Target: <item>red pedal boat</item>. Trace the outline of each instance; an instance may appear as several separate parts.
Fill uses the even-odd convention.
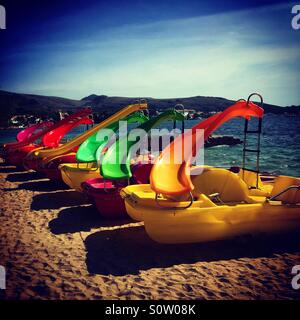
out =
[[[89,117],[92,111],[90,108],[86,108],[75,113],[57,123],[41,136],[41,134],[35,135],[31,138],[30,144],[24,145],[9,151],[6,158],[8,162],[14,165],[19,166],[23,165],[27,169],[37,170],[37,164],[26,157],[30,153],[40,148],[54,148],[59,146],[62,138],[70,131],[76,127],[83,124],[91,124],[94,122]],[[43,139],[42,140],[41,144],[32,143],[39,139]]]
[[[120,190],[128,185],[128,180],[110,180],[99,177],[99,178],[90,179],[82,183],[82,187],[85,193],[93,204],[96,206],[101,216],[111,219],[116,218],[128,218],[124,202],[120,195]],[[130,183],[135,184],[144,184],[148,183],[152,166],[152,163],[137,163],[131,166],[132,176]]]

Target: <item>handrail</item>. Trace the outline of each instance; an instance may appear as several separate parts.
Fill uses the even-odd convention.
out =
[[[181,122],[181,133],[185,132],[184,131],[185,125],[184,120],[185,122],[185,116],[184,114],[185,108],[183,104],[176,104],[174,107],[174,111],[177,112],[175,111],[179,112],[178,108],[180,107],[182,109],[183,119]],[[175,131],[176,127],[176,120],[174,120],[173,123],[173,128]],[[173,139],[175,138],[174,136]]]
[[[155,197],[155,201],[157,205],[161,208],[167,209],[178,210],[183,210],[187,209],[192,206],[193,202],[194,202],[194,198],[192,192],[189,192],[190,199],[190,203],[186,206],[184,207],[172,207],[164,206],[159,203],[158,197],[158,193],[156,193]]]
[[[184,105],[182,104],[176,104],[174,107],[174,108],[176,111],[178,107],[182,108],[183,113],[185,109],[184,110]]]
[[[250,94],[247,99],[247,104],[248,106],[251,101],[249,100],[254,96],[258,96],[260,99],[261,108],[263,108],[263,98],[261,94],[255,92],[255,93]],[[240,100],[242,100],[241,98]]]
[[[276,198],[283,194],[292,189],[296,189],[300,190],[300,185],[292,185],[290,186],[289,186],[275,195],[269,198],[268,200],[271,201],[276,200]]]

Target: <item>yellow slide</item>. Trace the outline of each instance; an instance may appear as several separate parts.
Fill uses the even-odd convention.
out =
[[[81,144],[94,133],[106,127],[112,123],[117,121],[127,116],[132,113],[140,110],[144,110],[148,108],[147,103],[140,103],[136,104],[132,104],[127,106],[100,123],[89,130],[74,138],[68,142],[57,148],[51,149],[44,148],[37,151],[30,156],[33,157],[40,163],[47,162],[51,159],[57,156],[65,154],[72,151],[73,149]]]

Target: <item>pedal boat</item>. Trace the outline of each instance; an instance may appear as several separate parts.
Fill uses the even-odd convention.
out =
[[[101,177],[93,178],[86,181],[82,183],[82,187],[83,191],[89,199],[96,207],[98,211],[102,217],[110,219],[119,218],[128,218],[124,202],[120,195],[120,190],[128,185],[128,183],[141,184],[148,183],[152,166],[152,163],[134,163],[131,167],[132,176],[130,180],[126,179],[116,180],[108,180]]]
[[[35,162],[27,161],[27,157],[32,154],[41,150],[45,148],[54,148],[60,145],[61,140],[69,131],[78,126],[82,124],[90,124],[93,122],[89,117],[92,111],[89,107],[84,109],[80,110],[60,121],[51,126],[47,126],[45,129],[35,133],[30,136],[25,140],[20,142],[11,143],[3,146],[8,149],[7,156],[5,157],[7,162],[12,164],[18,167],[23,167],[28,170],[31,169],[36,170]],[[33,143],[40,140],[41,138],[41,143],[39,144]]]
[[[277,176],[274,181],[262,182],[259,175],[260,136],[262,126],[263,108],[250,101],[253,96],[258,96],[263,106],[263,97],[255,92],[249,96],[247,100],[238,100],[235,104],[194,126],[190,131],[179,136],[164,149],[156,161],[151,171],[150,178],[150,184],[144,185],[129,186],[121,190],[121,195],[124,200],[128,214],[137,220],[143,220],[146,231],[153,240],[162,243],[188,243],[221,240],[247,234],[264,233],[279,233],[295,230],[300,230],[300,178],[284,176]],[[210,134],[225,122],[238,116],[245,118],[243,157],[242,171],[237,173],[221,168],[204,167],[192,168],[196,153]],[[256,153],[256,170],[246,170],[245,163],[247,152]],[[256,149],[250,149],[247,143],[247,137],[249,133],[257,135],[257,144]],[[258,118],[258,130],[249,130],[248,123],[251,117]],[[255,173],[255,184],[253,185],[251,171]],[[203,129],[203,135],[196,136],[199,129]],[[187,141],[188,136],[193,139]]]
[[[120,190],[125,186],[132,183],[137,184],[149,182],[150,174],[152,167],[153,159],[151,153],[139,154],[132,151],[133,147],[139,148],[142,142],[147,136],[140,137],[138,141],[130,140],[129,134],[115,141],[108,149],[101,161],[100,171],[102,178],[92,180],[82,185],[89,197],[94,199],[99,212],[103,216],[107,218],[122,217],[129,217],[126,213],[124,202],[120,195]],[[172,120],[174,128],[176,125],[176,121],[184,122],[184,117],[183,113],[176,110],[179,105],[175,105],[174,109],[167,110],[159,115],[141,124],[138,128],[148,132],[163,121]],[[123,142],[126,141],[125,148]],[[126,160],[122,163],[121,159]]]
[[[49,167],[49,176],[53,176],[60,177],[60,173],[58,167],[55,167],[56,164],[60,164],[64,163],[60,160],[57,160],[57,157],[62,156],[62,160],[66,159],[65,156],[71,156],[70,159],[72,159],[73,153],[76,153],[79,147],[82,143],[96,132],[106,127],[112,123],[121,119],[136,111],[143,110],[147,109],[147,104],[140,101],[135,104],[129,105],[123,108],[98,124],[80,134],[63,144],[59,146],[52,148],[43,148],[36,151],[30,153],[26,158],[26,166],[29,170],[29,164],[34,166],[33,170],[46,172]],[[55,159],[54,163],[49,164],[54,157]],[[58,172],[54,172],[55,169]]]
[[[59,157],[53,158],[45,167],[49,170],[44,170],[52,173],[56,171],[56,175],[60,177],[69,187],[79,192],[83,192],[81,184],[87,180],[94,179],[101,177],[98,157],[104,155],[108,148],[107,146],[109,139],[103,141],[97,139],[98,131],[81,144],[76,154],[74,154],[74,161],[62,161],[65,159]],[[127,121],[128,124],[139,123],[144,123],[150,119],[142,112],[138,112],[130,115],[123,119],[123,121]],[[119,120],[106,128],[111,130],[111,133],[116,133],[119,128]],[[60,162],[58,166],[58,162]]]
[[[146,231],[151,238],[160,243],[182,243],[205,242],[225,239],[247,234],[284,232],[294,230],[300,230],[300,178],[284,176],[277,176],[273,184],[268,184],[265,190],[259,189],[250,189],[246,183],[239,175],[225,169],[215,168],[205,168],[202,174],[191,178],[195,187],[191,194],[194,200],[189,199],[190,195],[186,195],[180,199],[158,195],[152,190],[149,184],[129,186],[121,190],[121,195],[124,200],[128,215],[134,219],[144,221]],[[271,190],[269,197],[256,194],[267,193]]]

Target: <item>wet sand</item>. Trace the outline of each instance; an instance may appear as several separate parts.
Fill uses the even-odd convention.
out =
[[[61,185],[47,180],[37,173],[22,171],[0,163],[0,264],[7,268],[7,290],[0,290],[0,299],[300,299],[300,292],[293,289],[291,285],[291,270],[293,266],[300,263],[300,235],[286,235],[251,237],[243,237],[227,241],[202,244],[180,245],[161,245],[152,241],[146,234],[142,223],[136,223],[129,220],[114,220],[108,221],[101,218],[94,207],[80,194]]]

